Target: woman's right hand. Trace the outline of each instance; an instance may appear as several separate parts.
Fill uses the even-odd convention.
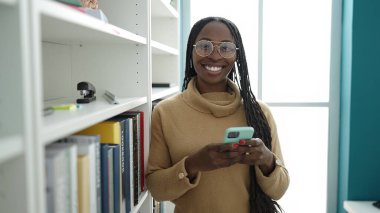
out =
[[[239,154],[236,148],[239,146],[236,144],[215,143],[207,145],[198,151],[189,156],[185,161],[185,167],[188,174],[188,177],[191,181],[199,171],[209,171],[214,170],[219,168],[228,167],[234,164],[239,162],[240,160]]]

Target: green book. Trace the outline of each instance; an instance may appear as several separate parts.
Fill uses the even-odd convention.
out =
[[[80,6],[78,7],[82,6],[82,4],[80,0],[56,0],[56,1],[72,5],[76,6]]]

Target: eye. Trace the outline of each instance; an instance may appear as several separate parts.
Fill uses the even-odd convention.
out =
[[[234,51],[233,50],[235,49],[233,44],[231,43],[222,43],[220,46],[220,50],[224,52]]]
[[[203,41],[199,42],[199,48],[203,50],[207,50],[211,48],[212,48],[212,46],[211,42],[206,41]]]

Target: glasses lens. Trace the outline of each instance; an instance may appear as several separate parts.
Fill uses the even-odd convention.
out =
[[[236,45],[234,43],[230,42],[222,42],[219,46],[219,52],[221,56],[225,58],[229,58],[234,57],[234,56],[236,53]]]
[[[197,54],[202,57],[205,57],[209,55],[213,52],[213,45],[211,41],[203,40],[201,40],[196,43],[195,48]]]

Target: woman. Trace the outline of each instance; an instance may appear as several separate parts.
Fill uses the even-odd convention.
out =
[[[170,200],[175,204],[175,212],[215,212],[219,213],[244,212],[279,212],[281,209],[275,200],[281,198],[290,183],[288,173],[282,162],[282,156],[275,123],[267,105],[256,100],[251,90],[243,44],[240,34],[236,26],[228,20],[218,17],[208,17],[197,22],[191,30],[187,46],[185,75],[182,93],[172,98],[162,101],[155,107],[152,117],[152,134],[147,176],[148,188],[155,199],[159,201]],[[223,143],[224,132],[228,127],[251,126],[255,131],[254,138],[240,141],[236,144]]]

